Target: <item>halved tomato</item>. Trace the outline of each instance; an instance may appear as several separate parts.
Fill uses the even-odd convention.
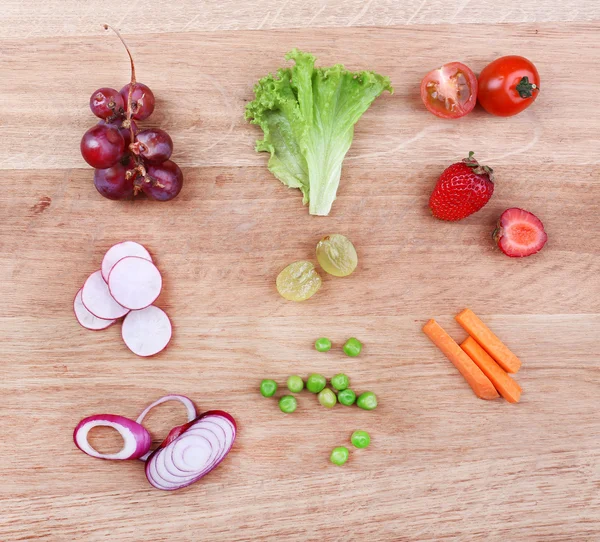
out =
[[[477,98],[477,78],[470,68],[459,62],[452,62],[429,72],[423,79],[421,83],[421,97],[424,104],[429,111],[440,118],[459,118],[471,112],[475,106]]]

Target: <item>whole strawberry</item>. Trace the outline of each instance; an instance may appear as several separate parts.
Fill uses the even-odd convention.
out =
[[[469,157],[460,162],[453,164],[444,170],[437,182],[429,201],[429,207],[436,218],[449,221],[455,221],[463,219],[481,209],[490,199],[494,191],[493,176],[493,170],[487,166],[480,165],[474,157],[474,153],[470,152]]]

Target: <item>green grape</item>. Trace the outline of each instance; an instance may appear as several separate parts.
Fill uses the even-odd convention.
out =
[[[321,287],[321,278],[311,262],[305,261],[298,261],[289,265],[279,273],[276,280],[276,284],[279,294],[287,300],[296,301],[303,301],[308,299],[314,295]]]
[[[355,249],[351,241],[346,237],[340,234],[332,234],[325,237],[318,242],[316,249],[316,253],[318,261],[322,268],[329,274],[339,277],[344,277],[349,275],[356,269],[358,262],[358,257]]]

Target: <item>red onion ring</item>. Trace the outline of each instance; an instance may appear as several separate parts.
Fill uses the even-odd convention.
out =
[[[197,417],[197,412],[194,403],[186,396],[175,394],[170,394],[160,398],[148,406],[138,417],[136,423],[141,424],[146,415],[155,407],[163,403],[170,401],[178,401],[182,403],[186,409],[188,420],[189,423]],[[146,461],[152,452],[153,451],[149,451],[143,455],[139,459]]]
[[[173,429],[163,443],[151,454],[146,463],[146,475],[151,485],[155,488],[168,491],[183,488],[195,482],[213,470],[228,454],[235,440],[237,429],[235,421],[228,413],[221,411],[208,411],[189,423]]]
[[[226,450],[231,447],[231,443],[227,439],[225,431],[213,422],[213,418],[205,420],[201,428],[199,424],[195,424],[187,430],[185,439],[178,439],[162,454],[157,458],[154,470],[159,477],[178,486],[186,482],[191,483],[214,468],[222,458],[220,454],[222,449],[222,443],[225,442]],[[183,454],[189,447],[195,448],[194,464],[185,469],[178,468],[174,461],[186,463]],[[192,446],[185,447],[181,454],[177,454],[177,446],[183,442]],[[199,452],[204,454],[203,462],[197,458]]]
[[[148,431],[140,424],[132,420],[122,416],[107,414],[100,414],[91,416],[81,420],[75,428],[73,435],[74,442],[79,449],[88,455],[101,459],[114,460],[120,460],[135,459],[139,458],[147,453],[151,444],[151,437]],[[103,454],[94,449],[90,444],[88,440],[88,434],[91,429],[98,426],[112,427],[117,430],[124,440],[124,446],[119,452],[110,454]]]

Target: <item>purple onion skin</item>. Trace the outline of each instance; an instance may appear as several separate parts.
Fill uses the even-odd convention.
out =
[[[145,428],[133,420],[131,420],[122,416],[110,414],[97,414],[85,418],[80,421],[75,428],[73,434],[73,439],[76,446],[83,452],[87,454],[78,444],[76,438],[77,433],[80,427],[92,419],[99,419],[110,422],[126,426],[130,425],[133,427],[139,425],[144,431],[142,440],[138,442],[137,448],[133,455],[126,459],[137,459],[146,453],[150,449],[151,443],[151,436]],[[97,458],[95,459],[112,460],[115,460],[107,458]]]

